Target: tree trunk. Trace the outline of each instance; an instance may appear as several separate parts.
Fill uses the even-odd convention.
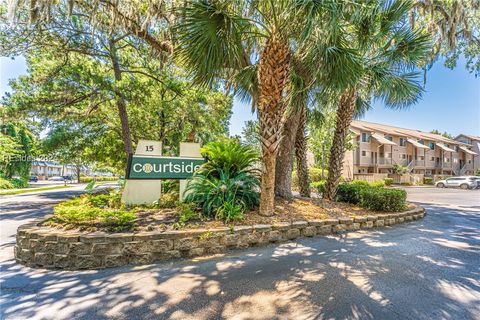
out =
[[[116,102],[119,116],[121,124],[122,133],[122,137],[126,154],[128,155],[133,153],[132,141],[131,140],[131,135],[126,107],[125,99],[122,92],[118,88],[114,88],[114,92],[116,96]],[[112,39],[109,44],[110,44],[110,55],[114,72],[115,84],[116,84],[122,80],[122,75],[118,59],[115,43]]]
[[[294,109],[286,120],[283,127],[283,137],[279,149],[275,171],[275,195],[288,200],[293,198],[292,190],[292,179],[293,159],[295,144],[295,139],[300,117],[300,112]]]
[[[339,106],[337,110],[336,117],[335,131],[334,133],[333,142],[330,150],[329,169],[324,198],[330,200],[334,200],[341,175],[345,150],[346,139],[348,135],[349,127],[353,118],[357,94],[355,90],[351,89],[343,94],[340,98]]]
[[[80,183],[81,173],[81,165],[79,164],[77,164],[76,167],[77,183]]]
[[[301,196],[306,197],[310,197],[310,185],[308,168],[307,157],[307,142],[306,135],[307,113],[306,105],[304,105],[300,113],[295,142],[295,152],[297,167],[297,173],[299,184],[299,192]]]
[[[260,127],[260,137],[262,150],[263,168],[261,179],[261,200],[259,214],[266,216],[270,216],[274,214],[274,196],[276,158],[282,137],[283,115],[285,110],[285,106],[282,96],[289,76],[290,58],[288,43],[278,38],[276,32],[272,32],[261,55],[258,67],[259,91],[259,97],[258,108]]]

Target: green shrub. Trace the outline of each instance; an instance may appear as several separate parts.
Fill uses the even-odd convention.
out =
[[[197,208],[201,209],[203,215],[209,218],[228,219],[232,219],[239,215],[237,211],[241,209],[242,216],[245,210],[251,209],[259,204],[259,193],[260,183],[258,175],[259,171],[253,167],[258,158],[256,153],[252,147],[240,145],[236,140],[222,140],[208,144],[202,149],[202,153],[207,160],[195,174],[188,184],[186,189],[187,195],[184,201],[194,203]]]
[[[14,188],[27,188],[28,186],[28,179],[22,178],[13,178],[9,181],[13,184]]]
[[[55,206],[54,213],[56,220],[62,223],[70,224],[76,226],[84,226],[98,224],[106,227],[111,230],[115,231],[130,230],[136,217],[135,213],[131,211],[116,209],[119,205],[119,199],[120,195],[117,191],[109,195],[85,195],[66,201]]]
[[[367,209],[377,211],[400,211],[406,208],[406,192],[403,190],[391,189],[387,189],[381,186],[374,186],[363,183],[355,183],[344,183],[340,184],[337,193],[337,201],[346,202],[359,205]]]
[[[322,169],[323,171],[324,179],[326,179],[328,175],[328,170],[314,167],[311,167],[308,169],[309,173],[309,179],[311,183],[313,182],[317,182],[322,181]],[[292,173],[292,189],[298,189],[298,177],[297,172],[295,169]]]
[[[158,206],[161,208],[174,208],[177,206],[179,199],[179,194],[176,192],[168,192],[170,193],[166,193],[162,194],[160,200],[159,198]]]
[[[316,189],[318,193],[323,194],[325,192],[325,188],[326,180],[320,180],[322,181],[313,182],[311,183],[311,187]]]
[[[0,177],[0,189],[13,189],[16,187],[11,183],[12,182],[4,178]]]
[[[424,177],[423,182],[424,184],[428,185],[432,185],[434,184],[433,179],[432,177]]]
[[[360,192],[360,205],[365,208],[370,210],[379,211],[385,211],[392,212],[404,210],[406,207],[406,193],[404,190],[392,189],[370,187],[368,188],[363,188]]]
[[[363,180],[352,180],[354,181],[350,182],[350,184],[362,186],[368,186],[371,184],[367,181]]]
[[[381,188],[385,187],[386,183],[384,180],[379,180],[375,181],[368,184],[373,187]]]
[[[361,191],[365,188],[372,188],[367,183],[367,185],[356,183],[343,183],[341,184],[340,184],[337,190],[337,201],[346,202],[354,204],[358,204],[361,200],[360,195]]]
[[[392,185],[394,180],[392,179],[394,178],[385,178],[384,181],[386,186],[390,186]]]
[[[311,182],[318,182],[323,180],[327,178],[328,174],[328,171],[324,169],[314,167],[310,167],[308,171],[309,171],[309,178]],[[323,173],[323,179],[322,176],[322,171]]]

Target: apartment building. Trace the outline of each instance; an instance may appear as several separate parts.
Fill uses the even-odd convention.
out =
[[[344,160],[343,176],[347,178],[353,178],[355,174],[381,173],[385,174],[392,173],[395,164],[407,167],[409,173],[430,176],[438,174],[447,175],[467,175],[475,173],[474,159],[478,157],[478,152],[472,151],[472,145],[458,140],[452,140],[436,134],[363,121],[353,121],[350,128],[353,135],[354,149],[346,152]]]
[[[474,169],[475,171],[479,169],[480,169],[480,137],[476,136],[469,135],[463,134],[461,134],[455,138],[455,140],[465,144],[469,145],[471,150],[476,153],[479,155],[474,157]]]

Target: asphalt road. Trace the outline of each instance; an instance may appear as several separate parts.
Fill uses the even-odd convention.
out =
[[[340,236],[319,237],[235,252],[226,255],[194,260],[186,260],[143,266],[132,266],[94,271],[79,272],[36,270],[17,265],[12,259],[12,246],[16,226],[34,217],[47,213],[52,202],[76,192],[60,190],[33,196],[19,196],[0,199],[1,212],[1,319],[265,319],[480,319],[480,191],[449,190],[429,188],[408,188],[409,199],[426,205],[428,215],[422,220],[376,230],[350,233]]]

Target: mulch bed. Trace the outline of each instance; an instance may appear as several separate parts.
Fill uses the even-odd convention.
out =
[[[273,224],[277,223],[319,219],[327,219],[343,217],[350,217],[368,215],[388,214],[388,212],[377,212],[366,210],[358,206],[346,203],[328,201],[328,200],[309,198],[296,198],[291,201],[287,201],[279,199],[276,200],[276,214],[271,217],[267,217],[259,215],[256,209],[245,214],[245,219],[241,221],[235,221],[227,225],[247,225],[251,226],[257,224]],[[204,228],[208,229],[212,228],[226,227],[222,221],[211,221],[191,222],[183,228]],[[162,215],[162,212],[155,212],[150,218],[154,217],[158,215]],[[409,209],[414,208],[414,204],[409,204]],[[144,226],[140,224],[137,226],[142,230]]]
[[[377,212],[366,210],[358,206],[346,203],[336,202],[315,198],[296,198],[289,202],[282,199],[276,199],[276,214],[271,217],[265,217],[258,214],[258,210],[254,210],[245,214],[245,219],[241,221],[236,221],[226,224],[221,221],[211,220],[195,221],[191,221],[183,225],[179,225],[177,212],[173,209],[145,209],[137,213],[138,218],[135,223],[134,231],[174,230],[199,229],[212,229],[235,225],[246,225],[250,226],[258,224],[273,224],[283,222],[289,222],[307,220],[362,216],[369,215],[388,214],[388,212]],[[87,228],[74,228],[56,223],[57,224],[50,224],[50,227],[73,231],[106,231],[100,226],[93,226],[91,225]],[[409,204],[408,209],[414,208],[414,204]]]

